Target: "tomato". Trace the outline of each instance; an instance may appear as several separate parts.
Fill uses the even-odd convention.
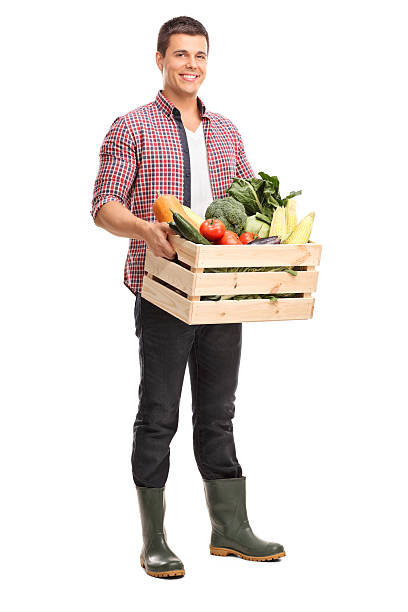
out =
[[[226,230],[222,238],[217,241],[216,244],[219,245],[236,245],[236,244],[240,245],[242,244],[238,236],[235,232],[228,230]]]
[[[202,223],[200,227],[200,232],[207,240],[212,241],[216,241],[222,238],[225,232],[225,225],[221,220],[217,219],[208,219]]]
[[[243,232],[239,237],[241,243],[243,244],[247,244],[251,241],[254,240],[254,233],[252,232]]]

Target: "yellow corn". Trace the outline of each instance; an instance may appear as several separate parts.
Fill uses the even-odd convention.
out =
[[[275,210],[273,215],[269,233],[269,236],[277,236],[281,237],[287,234],[286,227],[286,212],[284,207],[278,206]]]
[[[286,233],[288,234],[292,232],[295,228],[297,224],[296,199],[291,198],[293,199],[289,199],[286,209]]]
[[[287,244],[304,244],[308,242],[310,237],[314,219],[316,213],[312,212],[305,216],[296,226],[285,242]]]
[[[201,217],[196,213],[189,207],[182,205],[182,207],[188,219],[187,219],[199,232],[201,224],[205,221],[205,219]]]

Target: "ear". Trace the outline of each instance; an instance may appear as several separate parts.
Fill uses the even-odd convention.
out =
[[[162,62],[163,58],[160,52],[157,51],[156,54],[156,63],[161,72],[163,71],[163,64]]]

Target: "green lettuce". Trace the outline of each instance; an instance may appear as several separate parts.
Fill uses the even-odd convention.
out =
[[[269,219],[272,219],[273,213],[277,206],[286,206],[290,199],[302,193],[302,191],[293,191],[286,197],[282,198],[279,191],[279,180],[277,176],[271,176],[264,172],[259,172],[260,179],[253,177],[246,179],[234,177],[232,183],[227,192],[230,196],[244,205],[246,212],[248,216],[254,215],[259,212]]]

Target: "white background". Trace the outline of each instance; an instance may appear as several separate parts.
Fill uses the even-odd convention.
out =
[[[406,397],[405,272],[407,127],[406,65],[407,49],[403,2],[341,1],[215,3],[102,1],[39,2],[18,2],[2,18],[2,155],[1,220],[3,392],[1,434],[1,568],[3,610],[130,611],[145,607],[248,610],[252,605],[281,611],[406,610],[407,540],[406,517]],[[203,22],[211,36],[207,78],[199,93],[208,109],[225,114],[239,126],[253,169],[279,175],[283,192],[301,188],[300,212],[317,211],[312,238],[324,244],[314,318],[308,322],[244,323],[243,350],[234,424],[237,454],[247,480],[248,515],[256,535],[283,543],[288,556],[277,564],[209,556],[210,525],[200,476],[193,455],[189,380],[187,371],[180,407],[180,426],[171,448],[171,467],[166,489],[168,542],[186,565],[186,577],[168,582],[148,577],[140,566],[141,532],[130,459],[139,378],[138,341],[134,334],[133,296],[122,282],[127,242],[94,226],[89,210],[102,140],[114,118],[154,99],[163,82],[154,61],[158,30],[164,21],[185,13]]]

